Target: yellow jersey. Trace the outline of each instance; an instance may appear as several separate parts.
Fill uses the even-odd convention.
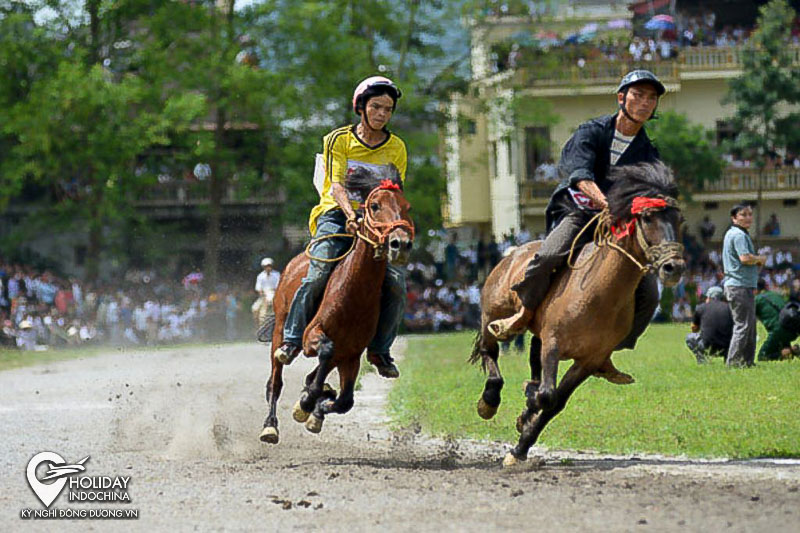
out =
[[[310,235],[315,236],[319,216],[338,206],[331,192],[332,183],[340,183],[346,187],[347,175],[358,167],[365,167],[376,170],[376,187],[381,176],[385,176],[385,167],[394,166],[399,173],[401,180],[405,180],[407,164],[407,154],[404,142],[398,137],[387,131],[388,136],[382,143],[369,147],[356,135],[356,125],[349,125],[334,130],[323,138],[324,180],[319,203],[312,209],[309,221]],[[355,210],[365,198],[360,198],[357,193],[348,190],[348,195]]]

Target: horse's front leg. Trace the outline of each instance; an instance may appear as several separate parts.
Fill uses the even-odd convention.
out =
[[[536,441],[541,432],[550,420],[563,410],[569,397],[580,384],[593,373],[594,369],[589,369],[575,362],[566,373],[546,404],[542,406],[541,411],[532,419],[525,423],[517,445],[507,454],[503,462],[504,467],[510,467],[526,459],[529,449]],[[543,380],[543,387],[546,382],[547,364],[545,364]]]
[[[319,362],[318,367],[306,379],[308,384],[307,388],[294,408],[294,419],[299,422],[305,421],[306,430],[317,434],[322,429],[322,418],[314,415],[315,407],[322,396],[331,397],[331,388],[326,389],[325,380],[333,367],[331,363],[334,355],[334,342],[324,334],[318,325],[309,336],[310,342],[308,344],[314,347],[308,353],[312,355],[315,351]]]
[[[538,412],[538,408],[535,399],[542,381],[542,363],[541,356],[542,342],[540,338],[535,335],[531,337],[531,342],[529,354],[529,363],[531,374],[531,379],[523,382],[523,391],[528,401],[526,407],[522,412],[517,419],[516,425],[517,431],[521,433],[525,421]]]
[[[312,417],[323,421],[325,416],[329,413],[334,413],[343,414],[349,411],[353,407],[354,401],[354,389],[360,365],[360,354],[356,354],[345,362],[340,363],[337,367],[340,377],[340,385],[341,391],[337,398],[333,398],[324,396],[319,399],[312,415]]]
[[[504,383],[498,364],[499,349],[499,345],[496,339],[492,335],[487,335],[485,329],[481,337],[478,341],[478,347],[482,362],[488,374],[484,389],[477,405],[477,410],[480,417],[486,420],[491,419],[496,413],[501,401],[501,393]]]

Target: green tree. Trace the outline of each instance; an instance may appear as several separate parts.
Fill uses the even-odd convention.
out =
[[[796,14],[786,0],[773,0],[760,8],[756,28],[742,53],[743,74],[729,82],[729,90],[724,102],[733,104],[736,108],[732,121],[737,134],[730,145],[732,149],[754,159],[760,172],[758,200],[761,201],[761,176],[767,156],[800,146],[800,112],[797,107],[800,102],[800,66],[793,64],[791,48],[786,45],[791,41],[791,28]],[[761,231],[760,210],[757,209],[756,235]]]
[[[61,62],[53,78],[36,83],[27,98],[12,108],[6,128],[20,140],[10,153],[14,164],[7,167],[11,179],[18,183],[28,179],[51,190],[54,202],[46,218],[50,224],[56,221],[73,226],[84,221],[88,232],[87,277],[92,280],[97,278],[105,228],[112,222],[121,220],[130,215],[130,199],[147,181],[135,172],[136,157],[152,146],[169,142],[167,133],[181,123],[185,126],[196,114],[198,106],[192,95],[170,99],[162,109],[148,110],[145,105],[142,81],[134,77],[126,77],[120,81],[113,81],[101,66],[87,67],[78,62]]]
[[[699,124],[692,124],[686,115],[672,111],[659,113],[659,119],[648,123],[647,129],[664,162],[672,168],[682,193],[687,196],[691,196],[691,191],[700,189],[704,182],[717,180],[721,174],[723,167],[720,150],[713,142],[713,133]]]

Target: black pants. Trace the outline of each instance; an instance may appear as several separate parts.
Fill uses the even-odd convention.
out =
[[[536,309],[543,300],[549,288],[553,274],[566,264],[574,239],[594,215],[580,210],[576,210],[565,215],[544,241],[538,252],[527,266],[524,280],[511,288],[516,291],[525,307],[529,309]],[[642,279],[636,289],[634,298],[635,306],[633,325],[630,333],[616,349],[633,349],[638,338],[645,331],[651,320],[659,303],[657,276],[653,274],[647,274]],[[582,234],[575,246],[573,262],[583,246],[592,240],[595,227],[588,227]]]

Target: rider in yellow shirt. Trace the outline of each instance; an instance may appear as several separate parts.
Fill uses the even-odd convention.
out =
[[[345,187],[348,174],[358,167],[368,167],[376,172],[376,187],[387,172],[398,172],[404,182],[407,164],[407,156],[404,142],[386,128],[402,93],[390,79],[380,76],[374,76],[364,80],[357,86],[352,99],[353,111],[362,118],[358,124],[337,128],[323,138],[324,180],[320,195],[320,202],[312,209],[309,221],[309,229],[313,238],[344,232],[354,234],[358,228],[355,211],[365,199]],[[400,374],[389,352],[404,312],[406,295],[405,271],[389,264],[382,290],[381,307],[377,331],[367,350],[369,360],[383,377],[396,378]],[[335,263],[311,259],[308,271],[295,295],[284,327],[283,342],[275,353],[275,358],[287,365],[300,353],[304,330],[315,312]],[[351,244],[349,238],[332,238],[316,242],[309,250],[313,258],[329,259],[341,256]]]

